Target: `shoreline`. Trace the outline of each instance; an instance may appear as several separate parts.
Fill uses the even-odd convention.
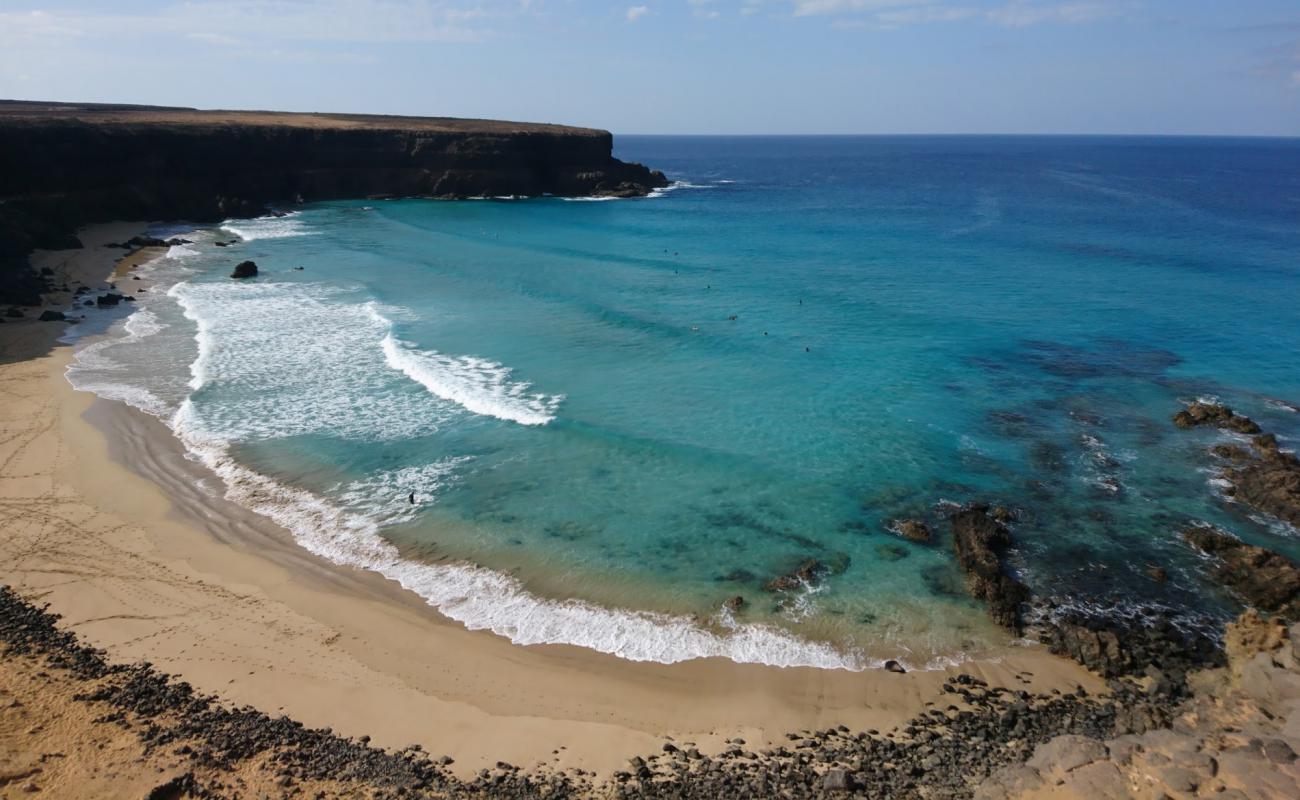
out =
[[[246,509],[210,496],[164,465],[185,455],[163,423],[129,407],[74,390],[63,375],[72,347],[54,344],[63,326],[25,321],[0,327],[0,383],[13,400],[5,414],[0,499],[23,512],[4,524],[5,565],[0,581],[64,614],[66,625],[117,659],[144,659],[233,704],[248,704],[396,748],[415,742],[456,759],[454,771],[468,775],[501,759],[523,765],[538,763],[610,774],[632,755],[657,750],[665,735],[695,741],[703,752],[721,751],[732,736],[757,744],[781,741],[788,731],[842,724],[856,729],[893,727],[938,701],[946,678],[963,673],[1016,689],[1102,692],[1102,681],[1078,665],[1039,648],[1011,650],[999,661],[970,662],[953,669],[898,674],[746,665],[714,658],[669,665],[635,662],[567,645],[517,646],[489,632],[467,630],[428,607],[422,599],[375,574],[337,566],[298,548],[287,531]],[[124,226],[99,226],[81,232],[86,250],[38,254],[33,260],[94,286],[111,272],[113,255],[99,244],[128,237]],[[152,476],[139,471],[148,464],[161,465]],[[1025,670],[1034,674],[1028,685],[1017,678]]]

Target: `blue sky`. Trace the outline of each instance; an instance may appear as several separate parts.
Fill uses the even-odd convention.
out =
[[[518,119],[597,126],[621,133],[1146,133],[1300,135],[1300,1],[1255,0],[634,0],[625,3],[578,0],[0,0],[0,97],[187,105],[200,107],[346,111]]]

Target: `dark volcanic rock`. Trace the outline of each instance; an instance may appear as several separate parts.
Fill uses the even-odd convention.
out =
[[[230,277],[234,279],[244,279],[258,276],[258,268],[255,262],[251,261],[242,261],[234,269]]]
[[[1290,620],[1300,620],[1300,568],[1283,556],[1268,549],[1248,544],[1228,534],[1206,527],[1195,527],[1183,531],[1183,538],[1199,550],[1215,557],[1218,561],[1210,574],[1215,581],[1234,591],[1253,606]]]
[[[123,295],[110,292],[97,297],[95,301],[97,306],[104,307],[113,307],[118,305],[122,300],[126,299]]]
[[[1206,420],[1231,430],[1244,433],[1257,433],[1251,440],[1250,449],[1234,444],[1217,444],[1210,448],[1211,453],[1227,462],[1219,476],[1230,484],[1224,493],[1243,503],[1300,528],[1300,460],[1295,453],[1281,450],[1274,435],[1263,433],[1253,421],[1236,415],[1224,406],[1194,404],[1174,417],[1175,423],[1187,428],[1202,422],[1187,420]]]
[[[39,321],[64,321],[66,318],[63,312],[48,310],[44,310],[39,317]]]
[[[1270,434],[1253,437],[1252,446],[1257,457],[1237,463],[1225,469],[1221,476],[1232,484],[1226,492],[1238,500],[1300,528],[1300,460],[1295,453],[1279,450],[1275,437]]]
[[[828,568],[819,561],[814,559],[810,559],[801,563],[795,570],[768,581],[763,587],[765,591],[772,592],[792,590],[810,584],[824,576],[829,572]]]
[[[1227,406],[1220,404],[1193,402],[1184,410],[1177,412],[1173,418],[1174,424],[1181,428],[1191,428],[1203,425],[1211,425],[1223,429],[1246,434],[1254,434],[1260,431],[1259,426],[1251,419],[1237,415]]]
[[[970,594],[987,605],[991,617],[1000,625],[1017,634],[1021,632],[1020,607],[1029,597],[1029,591],[1020,581],[1007,573],[1002,562],[1002,555],[1012,542],[1008,529],[990,516],[986,505],[975,505],[955,513],[951,518],[954,542],[959,564],[965,573]]]
[[[920,543],[926,543],[930,542],[932,535],[930,528],[924,521],[914,519],[898,520],[889,527],[891,529],[907,540]]]
[[[1091,670],[1107,678],[1146,674],[1152,668],[1162,670],[1177,682],[1191,669],[1219,666],[1223,663],[1223,653],[1219,641],[1207,632],[1213,630],[1213,623],[1207,619],[1196,625],[1190,625],[1187,620],[1176,620],[1167,609],[1137,607],[1115,603],[1086,606],[1050,599],[1037,601],[1031,609],[1032,626],[1039,639],[1054,653],[1072,658]]]

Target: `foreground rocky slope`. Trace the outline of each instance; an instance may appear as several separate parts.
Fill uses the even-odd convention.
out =
[[[605,782],[579,771],[529,771],[503,763],[468,780],[452,775],[446,762],[414,747],[395,753],[248,708],[229,708],[144,664],[116,665],[57,626],[57,619],[0,586],[0,772],[0,795],[42,796],[243,797],[476,797],[533,798],[602,797],[689,798],[749,797],[998,798],[1070,790],[1089,797],[1127,796],[1154,787],[1150,796],[1191,797],[1198,791],[1238,790],[1250,797],[1288,797],[1300,789],[1292,748],[1300,746],[1291,715],[1300,699],[1300,678],[1294,637],[1280,624],[1249,615],[1228,634],[1232,669],[1166,674],[1153,667],[1111,680],[1105,697],[1083,691],[1042,694],[989,685],[967,674],[952,677],[926,713],[891,731],[851,731],[843,726],[791,732],[779,746],[759,747],[734,738],[722,753],[703,754],[690,742],[666,741],[659,752],[634,757]]]
[[[380,196],[462,197],[541,194],[639,196],[667,183],[662,173],[613,158],[610,132],[564,126],[477,120],[325,114],[200,111],[189,109],[16,102],[0,102],[0,302],[36,304],[42,283],[26,271],[25,256],[32,249],[76,246],[72,231],[85,224],[120,219],[213,221],[262,213],[266,204]]]
[[[982,800],[1007,800],[1011,798],[1177,798],[1212,797],[1230,800],[1253,798],[1292,798],[1300,796],[1300,769],[1295,750],[1300,747],[1300,624],[1288,628],[1278,619],[1266,620],[1250,610],[1228,629],[1225,643],[1229,668],[1203,671],[1192,677],[1190,697],[1178,710],[1169,727],[1102,740],[1066,735],[1038,746],[1026,763],[1001,769],[980,786],[975,795]]]

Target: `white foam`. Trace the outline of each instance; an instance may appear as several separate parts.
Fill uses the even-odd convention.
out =
[[[682,189],[693,189],[712,188],[706,185],[695,184],[685,181],[673,181],[667,186],[654,189],[646,196],[649,198],[658,198],[667,195],[668,193]]]
[[[161,323],[153,312],[144,307],[140,307],[120,324],[125,335],[96,341],[81,348],[77,353],[76,360],[69,365],[65,371],[70,379],[83,371],[90,370],[114,371],[124,369],[121,365],[104,355],[104,351],[123,345],[137,342],[162,331],[166,326]],[[73,381],[75,388],[80,387]]]
[[[222,223],[220,228],[237,236],[244,241],[249,241],[317,235],[319,231],[311,230],[298,216],[297,212],[291,212],[287,215],[275,217],[263,217],[246,220],[228,220]]]
[[[387,441],[429,435],[461,409],[408,389],[405,380],[391,373],[377,344],[388,331],[366,305],[352,302],[349,290],[308,283],[181,282],[167,292],[196,325],[197,358],[190,364],[191,390],[214,388],[203,398],[203,410],[213,429],[242,440],[263,440],[328,431],[337,436],[368,441]]]
[[[224,480],[227,498],[266,516],[290,531],[300,546],[338,564],[372,570],[413,591],[445,615],[473,630],[488,630],[519,645],[564,644],[580,646],[635,661],[673,663],[699,658],[720,657],[743,663],[859,670],[879,664],[852,653],[841,653],[829,645],[806,641],[771,626],[749,623],[718,634],[700,627],[689,617],[641,611],[604,608],[576,600],[549,600],[532,595],[513,577],[468,564],[429,564],[403,560],[395,547],[380,536],[375,521],[348,512],[311,493],[286,487],[233,461],[221,439],[206,434],[191,402],[187,399],[171,420],[172,428],[194,457]]]
[[[530,392],[531,383],[510,380],[512,369],[486,359],[469,356],[450,356],[431,350],[418,350],[395,338],[390,328],[380,343],[387,365],[423,386],[434,395],[457,404],[474,413],[527,425],[545,425],[554,419],[555,411],[563,399],[563,395],[548,395]],[[376,312],[376,318],[385,319]]]
[[[432,463],[379,472],[362,479],[334,486],[328,493],[336,497],[346,511],[374,520],[381,527],[412,521],[423,507],[434,501],[443,490],[455,481],[457,468],[472,461],[472,457],[450,457]],[[415,494],[416,503],[408,502],[408,494]]]
[[[185,317],[195,323],[196,327],[195,339],[198,347],[198,356],[190,365],[191,379],[188,383],[190,388],[196,390],[202,387],[206,381],[207,365],[211,357],[213,340],[210,323],[199,315],[194,303],[190,300],[187,291],[189,284],[182,281],[169,288],[167,295],[178,302]]]

